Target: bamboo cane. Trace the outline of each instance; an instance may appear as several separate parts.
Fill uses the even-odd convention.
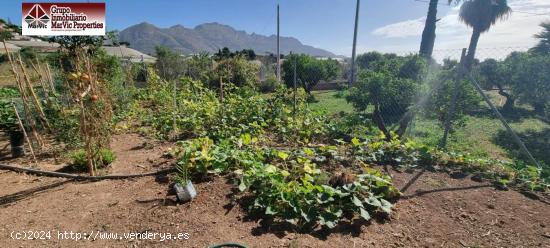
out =
[[[16,115],[20,129],[21,129],[24,135],[24,137],[27,142],[29,146],[29,149],[32,155],[35,166],[37,163],[36,157],[32,146],[32,145],[25,129],[19,114],[17,109],[14,103],[12,101],[12,105]]]
[[[51,127],[45,115],[42,107],[34,89],[31,82],[21,58],[20,54],[18,54],[18,61],[21,68],[23,72],[23,74],[27,87],[29,88],[32,95],[33,101],[37,108],[42,121],[44,122],[47,128],[51,130]]]
[[[46,63],[45,66],[46,64],[46,72],[48,77],[50,88],[51,86],[51,90],[55,96],[56,95],[57,95],[54,84],[53,75],[52,77],[51,71],[49,66],[50,65]]]
[[[50,91],[50,89],[46,81],[48,78],[47,79],[47,74],[45,70],[41,65],[41,64],[37,57],[36,60],[36,66],[39,72],[39,76],[41,80],[42,85],[45,91],[49,93]]]
[[[23,85],[23,82],[16,69],[14,60],[11,56],[11,53],[9,52],[5,43],[5,41],[3,41],[4,49],[5,47],[6,54],[10,63],[12,71],[14,77],[23,101],[23,104],[25,113],[29,118],[27,118],[29,126],[31,129],[33,136],[35,139],[39,148],[40,147],[42,146],[42,141],[40,137],[36,131],[36,125],[33,118],[30,118],[32,116],[31,113],[30,109],[28,105],[28,99],[27,94]]]
[[[29,62],[31,65],[31,66],[38,76],[39,78],[39,83],[43,90],[43,91],[46,98],[47,100],[49,95],[49,90],[47,86],[46,88],[45,82],[45,78],[44,78],[42,69],[40,66],[38,59],[36,59],[36,64],[31,61]]]

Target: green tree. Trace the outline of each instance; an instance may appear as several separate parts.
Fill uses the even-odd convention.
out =
[[[359,72],[357,84],[351,89],[347,99],[359,113],[367,110],[369,106],[373,106],[372,115],[372,119],[377,126],[385,135],[388,140],[392,137],[390,130],[386,127],[386,122],[382,113],[382,108],[390,106],[394,106],[394,101],[398,100],[402,103],[406,103],[410,104],[419,86],[413,81],[415,80],[399,78],[387,72],[379,72],[364,70]]]
[[[492,25],[494,25],[498,20],[502,20],[507,18],[511,12],[511,8],[507,4],[507,0],[466,0],[461,6],[458,18],[468,26],[473,28],[473,30],[467,56],[466,55],[465,67],[469,70],[473,65],[478,42],[481,34],[488,31]]]
[[[391,55],[379,55],[375,53],[371,53],[363,58],[369,57],[374,59],[366,59],[363,61],[369,61],[366,69],[362,69],[359,74],[357,86],[353,87],[347,99],[354,107],[357,111],[361,112],[367,110],[369,106],[373,106],[372,118],[380,130],[385,134],[387,139],[391,138],[391,134],[385,124],[399,122],[399,126],[396,131],[398,135],[403,135],[413,115],[408,110],[414,101],[427,70],[427,64],[425,59],[419,56],[411,56],[403,57]]]
[[[283,80],[288,87],[293,87],[294,83],[294,66],[296,63],[296,76],[297,86],[303,88],[310,96],[313,87],[323,80],[331,80],[335,78],[339,75],[339,69],[338,62],[334,60],[319,60],[305,54],[293,54],[286,57],[282,65],[283,76]]]
[[[181,77],[185,74],[186,65],[184,60],[182,56],[174,51],[167,47],[161,46],[157,46],[155,47],[157,58],[157,60],[155,64],[155,68],[159,73],[161,77],[167,80],[173,80],[177,79]]]
[[[218,50],[218,52],[214,54],[214,56],[216,59],[217,60],[221,60],[230,58],[234,56],[228,47],[223,47],[223,48]]]
[[[371,65],[372,64],[378,61],[381,61],[385,59],[384,55],[378,52],[374,51],[372,52],[368,52],[357,56],[356,61],[357,66],[361,69],[368,69]]]
[[[513,92],[521,101],[532,105],[535,110],[538,114],[545,115],[550,101],[550,56],[527,53],[512,53],[506,60],[510,73],[510,77],[512,81],[511,86]]]
[[[231,57],[220,61],[216,64],[214,69],[209,77],[210,79],[210,87],[214,88],[218,88],[220,85],[220,80],[223,82],[224,91],[229,90],[234,87],[250,87],[254,88],[258,85],[259,79],[259,67],[255,64],[251,63],[242,56]]]
[[[238,51],[234,54],[239,55],[241,55],[245,57],[246,59],[250,60],[254,60],[256,59],[256,55],[253,49],[244,49],[240,51]]]
[[[530,48],[530,52],[531,52],[544,55],[550,55],[550,21],[542,23],[540,25],[543,29],[544,30],[534,36],[539,39],[539,41],[537,45],[531,49]]]
[[[495,87],[500,95],[506,98],[506,102],[503,106],[503,111],[510,113],[513,109],[516,98],[510,93],[505,90],[505,86],[510,86],[509,76],[509,72],[508,68],[505,63],[500,63],[494,59],[486,59],[477,66],[477,70],[479,75],[479,80],[483,87],[489,90]]]
[[[211,70],[213,66],[213,62],[211,57],[209,53],[205,52],[201,52],[198,54],[194,55],[187,61],[188,67],[188,71],[189,75],[193,80],[197,80],[203,82],[208,82],[210,79],[209,75]]]
[[[453,68],[447,69],[442,69],[434,78],[429,80],[428,83],[430,89],[427,102],[424,104],[423,108],[424,114],[429,117],[436,118],[443,126],[452,101],[452,94],[453,92],[457,74],[458,66],[454,66]],[[482,99],[472,85],[468,80],[460,80],[458,84],[460,93],[458,95],[455,107],[455,111],[453,117],[453,122],[460,124],[464,119],[465,115],[479,108],[479,105]]]

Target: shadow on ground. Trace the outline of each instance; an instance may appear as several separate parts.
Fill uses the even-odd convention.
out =
[[[70,182],[75,181],[71,179],[69,180],[61,181],[29,189],[14,193],[9,195],[3,196],[0,197],[0,207],[3,206],[23,200],[33,196],[34,195],[47,192],[52,189],[54,189],[60,186]]]
[[[530,130],[524,131],[526,132],[517,133],[520,138],[524,143],[527,148],[531,153],[536,160],[543,161],[546,165],[550,165],[550,127],[540,131]],[[527,156],[522,153],[519,146],[516,143],[510,134],[505,130],[500,130],[493,138],[491,141],[505,149],[509,156],[515,159],[520,159],[528,162]]]

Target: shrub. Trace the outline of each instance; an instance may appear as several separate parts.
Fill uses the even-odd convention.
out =
[[[80,171],[87,171],[88,167],[85,149],[80,149],[70,153],[69,156],[71,160],[70,164],[75,170]],[[104,168],[111,164],[116,158],[116,156],[110,149],[102,148],[98,153],[94,159],[95,163],[98,168]]]
[[[281,82],[278,81],[275,76],[270,74],[265,81],[260,83],[260,85],[259,90],[264,93],[274,92],[281,83]]]
[[[310,94],[314,86],[323,80],[331,80],[336,78],[340,73],[340,68],[338,62],[332,59],[326,60],[320,60],[305,54],[294,54],[287,56],[282,65],[283,76],[283,80],[287,87],[292,88],[294,84],[294,71],[296,69],[297,87],[301,87],[309,94]]]

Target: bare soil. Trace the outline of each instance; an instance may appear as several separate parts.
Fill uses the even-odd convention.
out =
[[[515,191],[499,191],[487,182],[476,182],[467,177],[455,179],[446,174],[423,171],[408,173],[393,172],[395,183],[405,195],[397,202],[395,212],[388,221],[380,222],[344,224],[331,231],[316,231],[312,233],[300,233],[283,226],[271,225],[250,217],[238,204],[232,205],[231,194],[234,187],[225,177],[217,177],[210,181],[196,183],[197,197],[190,203],[176,204],[173,196],[167,194],[170,185],[167,177],[150,177],[128,180],[109,180],[94,182],[80,182],[57,178],[48,178],[0,170],[0,247],[201,247],[206,247],[217,243],[236,242],[252,247],[550,247],[550,203],[543,200],[533,200]],[[154,141],[132,134],[114,136],[112,143],[117,159],[108,172],[114,174],[154,171],[169,166],[174,162],[163,158],[163,153],[171,144]],[[60,240],[57,232],[79,232],[88,234],[92,232],[117,233],[133,232],[146,233],[188,233],[188,240],[131,240],[127,239],[109,240]],[[51,231],[51,240],[16,240],[11,238],[12,232]],[[41,159],[37,167],[52,170],[60,169],[64,164],[56,165],[52,160]],[[29,161],[8,159],[4,150],[0,155],[0,163],[9,164],[29,165]],[[0,141],[0,149],[6,144]]]

